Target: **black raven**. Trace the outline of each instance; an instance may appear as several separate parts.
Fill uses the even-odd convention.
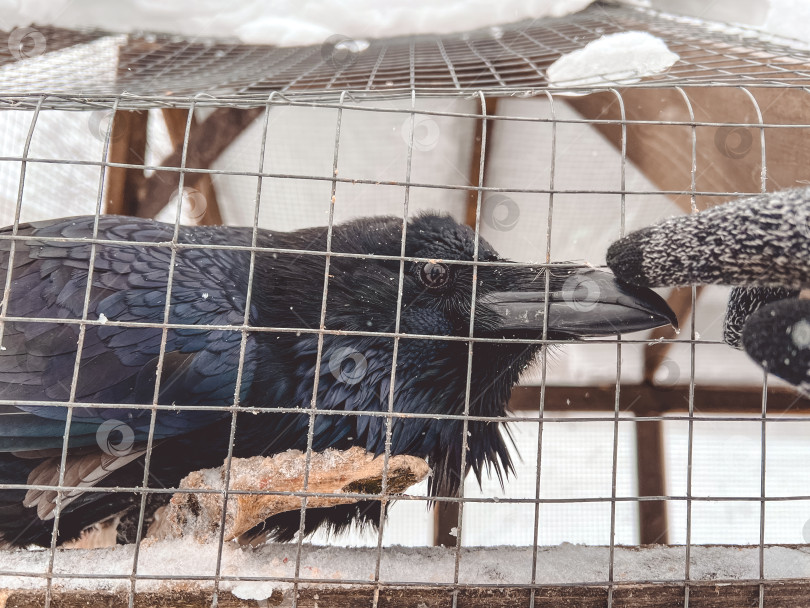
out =
[[[403,220],[391,217],[366,218],[335,226],[284,233],[258,230],[251,296],[248,296],[253,230],[234,227],[180,227],[174,240],[174,226],[150,220],[113,216],[96,218],[78,217],[27,224],[0,232],[0,278],[10,273],[0,357],[0,545],[50,544],[55,513],[56,493],[67,420],[69,430],[58,542],[76,538],[85,527],[109,517],[139,513],[140,493],[89,491],[82,488],[141,487],[150,430],[154,432],[148,487],[172,488],[192,470],[221,466],[228,450],[232,407],[237,391],[239,360],[243,358],[233,456],[246,457],[306,448],[315,374],[318,378],[312,449],[361,447],[378,455],[385,451],[386,417],[340,414],[387,411],[400,289],[401,305],[393,409],[397,413],[458,415],[464,412],[473,281],[477,280],[473,332],[475,338],[542,338],[546,310],[548,338],[559,339],[628,332],[675,322],[672,312],[653,291],[618,284],[608,272],[562,269],[552,271],[547,305],[545,269],[507,263],[482,239],[478,246],[478,261],[499,263],[474,267],[475,233],[447,216],[423,215],[406,223],[405,260],[401,256]],[[393,418],[390,451],[425,458],[432,467],[431,496],[456,496],[461,480],[462,423],[459,419]],[[540,342],[474,341],[469,411],[477,417],[502,416],[517,378],[540,350]],[[507,473],[512,465],[497,422],[469,421],[467,465],[479,478],[486,465]],[[354,506],[307,510],[305,533],[324,525],[339,529],[352,522],[379,523],[380,502],[365,501]],[[290,539],[299,528],[298,512],[267,519],[261,532],[277,539]],[[147,507],[152,511],[170,494],[150,493]],[[322,350],[319,369],[315,370],[324,302]],[[284,408],[289,411],[251,412],[251,408]],[[123,531],[125,541],[135,537],[131,526]]]

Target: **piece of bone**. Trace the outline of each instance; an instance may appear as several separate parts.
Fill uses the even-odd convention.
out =
[[[300,509],[303,497],[289,494],[269,494],[260,492],[305,492],[331,495],[307,497],[307,509],[354,503],[365,499],[342,494],[381,494],[384,457],[374,455],[357,446],[345,451],[331,450],[311,454],[306,490],[303,481],[307,465],[306,454],[295,449],[270,457],[232,458],[230,469],[230,491],[248,491],[257,493],[228,495],[225,523],[224,540],[233,540],[274,514]],[[179,485],[179,490],[197,490],[197,492],[178,491],[146,533],[148,537],[157,539],[191,537],[201,542],[216,539],[222,517],[223,493],[226,469],[224,465],[218,468],[196,471],[185,477]],[[399,455],[388,458],[386,496],[397,494],[428,476],[430,469],[424,460],[413,456]],[[198,492],[211,489],[216,492]]]

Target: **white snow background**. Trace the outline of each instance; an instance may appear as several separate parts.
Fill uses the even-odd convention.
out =
[[[437,2],[430,0],[312,0],[301,2],[293,0],[233,0],[225,4],[219,0],[80,0],[0,0],[0,27],[7,30],[34,24],[67,27],[96,27],[116,32],[151,31],[198,37],[236,38],[243,42],[287,46],[319,44],[331,35],[338,34],[360,39],[431,33],[451,33],[531,19],[566,15],[584,9],[593,0],[452,0]],[[703,0],[638,0],[630,3],[695,17],[742,24],[778,35],[810,43],[810,3],[805,0],[722,0],[707,3]]]
[[[338,34],[361,39],[420,34],[460,32],[528,19],[565,15],[585,8],[592,0],[451,0],[440,2],[429,0],[319,0],[300,2],[293,0],[237,0],[225,3],[216,0],[115,0],[0,0],[0,24],[3,28],[24,27],[34,24],[67,27],[96,27],[116,32],[146,31],[170,33],[196,37],[236,38],[243,42],[284,46],[320,44],[331,35]]]

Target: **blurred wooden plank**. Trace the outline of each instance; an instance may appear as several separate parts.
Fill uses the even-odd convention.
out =
[[[667,495],[665,470],[666,466],[663,433],[663,423],[659,421],[640,421],[635,423],[636,437],[638,497]],[[638,501],[639,521],[639,541],[641,545],[664,544],[669,543],[668,528],[667,505],[665,501]],[[657,411],[640,407],[634,410],[637,415],[645,417],[653,417],[661,414]]]
[[[438,502],[434,504],[434,546],[456,547],[457,536],[451,533],[452,529],[458,526],[459,514],[459,503],[455,502]]]
[[[762,412],[762,388],[758,387],[695,386],[694,414],[758,414]],[[615,385],[594,387],[547,386],[545,394],[545,411],[584,411],[613,412],[615,405]],[[639,385],[621,385],[620,398],[620,412],[634,412],[642,404],[651,404],[661,414],[687,412],[689,407],[689,386],[654,386],[643,384]],[[810,400],[787,388],[768,388],[767,414],[810,414]],[[524,386],[514,388],[509,405],[510,410],[518,412],[524,411],[538,411],[540,402],[540,386]]]
[[[483,187],[486,180],[486,171],[489,164],[490,153],[492,146],[493,129],[497,121],[488,121],[486,125],[488,146],[482,151],[483,135],[485,119],[477,118],[475,126],[475,131],[468,178],[469,184],[474,186]],[[465,223],[471,227],[475,227],[478,196],[478,190],[469,190],[467,196],[467,202]],[[485,99],[485,107],[487,116],[493,116],[497,114],[497,108],[498,98],[491,96]],[[482,179],[480,167],[482,153],[484,156],[484,175]]]
[[[475,125],[475,131],[469,169],[468,184],[482,187],[486,181],[486,172],[489,162],[494,126],[498,121],[487,121],[482,118],[477,118]],[[459,514],[459,508],[458,503],[435,503],[434,508],[434,545],[455,547],[457,541],[456,536],[451,534],[452,529],[458,526]],[[478,205],[478,190],[469,190],[467,196],[465,223],[475,228]],[[493,116],[497,114],[498,97],[487,97],[484,104],[487,116]],[[491,144],[483,150],[483,135],[486,122],[487,141]],[[484,154],[484,176],[481,175],[480,164]]]
[[[638,496],[659,496],[666,495],[666,470],[663,437],[663,423],[658,421],[641,421],[636,423],[636,441]],[[662,501],[641,501],[638,503],[640,544],[668,543],[668,528],[667,505]],[[672,342],[650,343],[644,352],[644,382],[653,385],[655,374],[671,349]],[[693,311],[692,288],[672,289],[667,299],[669,305],[679,319],[687,319]],[[650,336],[651,340],[676,338],[676,330],[670,325],[654,328]],[[647,403],[634,409],[637,415],[645,417],[653,417],[661,414]],[[702,292],[702,287],[697,287],[695,297],[695,302]]]
[[[654,384],[654,375],[671,349],[673,342],[649,343],[644,352],[644,367],[643,378],[646,383]],[[691,287],[673,289],[667,298],[667,303],[681,322],[685,322],[692,315],[692,292]],[[661,339],[670,341],[678,336],[675,329],[671,324],[653,329],[650,334],[649,340],[653,341]],[[695,301],[697,301],[703,291],[703,287],[697,287]]]
[[[146,151],[148,111],[118,111],[112,120],[108,157],[108,162],[137,165],[143,165]],[[145,180],[143,169],[133,168],[107,167],[105,190],[105,213],[121,215],[137,215],[141,193]]]
[[[222,225],[223,222],[211,174],[201,174],[196,188],[199,192],[205,205],[203,209],[196,209],[195,217],[199,225]],[[189,110],[180,108],[163,108],[162,113],[169,135],[171,142],[175,149],[182,149],[183,142],[186,130]],[[198,126],[196,118],[192,116],[191,132],[195,131]]]
[[[781,88],[750,88],[753,99],[740,87],[683,87],[697,121],[718,124],[694,127],[696,150],[695,187],[698,192],[759,193],[762,189],[763,155],[757,108],[761,111],[764,123],[789,125],[807,124],[810,113],[810,95],[805,90]],[[692,125],[627,124],[627,158],[635,164],[655,186],[663,190],[690,190],[692,179]],[[764,128],[767,176],[766,191],[796,186],[810,177],[810,128]],[[627,120],[690,122],[689,106],[681,93],[674,89],[620,89]],[[566,99],[584,118],[621,120],[620,106],[615,94],[605,92]],[[621,125],[595,124],[595,128],[619,150],[621,143]],[[699,210],[733,199],[733,196],[696,196]],[[671,197],[686,212],[690,212],[690,196],[682,195]],[[746,126],[726,126],[736,123]]]
[[[353,587],[310,583],[298,590],[297,605],[302,608],[351,608],[376,605],[380,608],[451,608],[455,594],[458,608],[507,608],[530,605],[531,589],[510,587],[506,584],[501,588],[463,586],[455,590],[449,585],[403,587],[380,585],[378,595],[374,586]],[[730,583],[694,582],[689,585],[689,605],[695,608],[738,608],[742,606],[759,606],[760,584],[748,582]],[[684,606],[685,586],[677,583],[637,584],[620,583],[613,588],[612,605],[616,608],[666,608]],[[560,585],[542,585],[535,588],[533,605],[537,608],[605,608],[608,604],[609,589],[607,585],[564,586]],[[174,608],[211,608],[212,592],[189,589],[173,589],[169,583],[164,591],[135,594],[134,608],[153,608],[159,606],[170,606]],[[107,608],[127,608],[129,594],[106,591],[82,591],[54,591],[51,608],[85,608],[89,606],[103,606]],[[763,583],[765,606],[786,606],[797,608],[810,605],[810,582],[801,579]],[[263,608],[292,605],[288,590],[286,598],[279,590],[266,600],[241,600],[228,591],[218,593],[218,608]],[[0,591],[0,604],[5,608],[42,608],[45,600],[44,590]],[[176,585],[190,587],[189,583],[183,582]]]
[[[176,149],[182,146],[186,129],[189,109],[181,108],[163,108],[161,111],[168,133],[172,146]],[[196,119],[193,119],[192,126],[192,130],[196,123]]]
[[[160,592],[135,594],[134,608],[152,608],[161,607],[184,608],[210,608],[212,600],[212,592],[174,590],[168,590]],[[128,594],[124,592],[114,593],[103,591],[57,591],[53,592],[50,607],[55,608],[86,608],[90,607],[117,608],[128,608]],[[45,604],[45,592],[37,590],[5,591],[0,588],[0,605],[4,608],[42,608]],[[218,595],[218,608],[239,608],[272,606],[279,604],[266,602],[261,603],[251,600],[241,600],[229,592],[225,592]]]
[[[207,169],[234,140],[259,116],[266,110],[262,107],[246,109],[226,108],[219,108],[213,111],[196,129],[192,129],[187,150],[186,168]],[[138,212],[139,217],[154,217],[171,199],[178,190],[180,171],[163,171],[157,170],[146,181]],[[181,167],[182,151],[182,142],[171,154],[160,162],[160,166]],[[207,174],[197,173],[186,173],[184,179],[184,187],[199,188],[200,180]]]

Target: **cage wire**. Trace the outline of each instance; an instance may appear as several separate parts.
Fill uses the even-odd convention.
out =
[[[606,246],[626,232],[676,213],[694,211],[743,194],[785,188],[806,179],[805,148],[780,143],[807,139],[808,51],[756,32],[667,15],[644,8],[598,5],[574,15],[454,35],[372,40],[359,52],[352,40],[327,40],[321,47],[283,49],[228,41],[190,41],[162,35],[127,35],[40,27],[25,32],[24,45],[0,44],[0,224],[18,226],[21,222],[114,210],[154,216],[176,226],[171,243],[137,243],[144,247],[166,247],[172,263],[185,250],[212,246],[185,242],[176,237],[180,223],[209,223],[217,212],[222,223],[285,231],[308,226],[333,226],[347,219],[382,214],[409,219],[425,209],[470,222],[501,254],[533,268],[562,264],[603,266]],[[0,552],[0,582],[41,593],[45,607],[58,605],[58,592],[83,588],[124,590],[129,607],[162,582],[202,584],[206,605],[229,605],[239,584],[292,605],[312,605],[345,584],[361,590],[358,601],[396,606],[391,589],[406,589],[410,599],[437,597],[456,607],[474,590],[502,593],[527,605],[542,605],[545,585],[623,606],[631,585],[652,585],[657,594],[676,589],[673,602],[698,601],[708,584],[741,584],[746,604],[763,606],[785,578],[807,583],[809,565],[795,546],[808,541],[807,404],[720,339],[727,289],[709,288],[688,293],[678,336],[652,334],[572,344],[546,339],[539,366],[525,378],[504,421],[513,430],[517,474],[501,487],[493,475],[463,483],[460,499],[440,498],[450,508],[434,522],[423,483],[397,499],[381,529],[256,549],[257,560],[224,544],[221,530],[213,553],[193,547],[180,565],[172,551],[137,542],[100,559],[76,550]],[[554,89],[545,80],[545,70],[557,58],[603,35],[639,29],[658,36],[681,58],[668,72],[630,83]],[[218,328],[239,333],[243,348],[249,334],[303,332],[320,336],[337,334],[324,326],[330,259],[354,254],[250,246],[251,270],[258,254],[321,256],[326,260],[321,327],[250,327],[247,311],[242,323]],[[200,138],[218,111],[238,112],[246,123],[230,130],[213,159],[201,152]],[[101,322],[88,316],[89,287],[82,312],[71,320],[16,318],[8,309],[10,277],[4,277],[3,321],[74,323],[83,328]],[[149,483],[147,459],[142,486],[104,492],[136,492],[142,497],[134,541],[141,541],[147,495],[176,493]],[[647,568],[632,567],[631,553],[622,546],[665,541]],[[113,174],[127,176],[117,198],[143,203],[143,192],[165,196],[142,206],[114,207]],[[651,494],[645,467],[662,456],[659,479]],[[164,323],[144,324],[162,332],[161,359],[170,322],[167,296]],[[740,545],[731,558],[701,545]],[[307,459],[311,459],[312,421],[320,409],[290,410],[311,417]],[[404,416],[389,404],[384,418],[389,435],[393,419]],[[58,484],[33,487],[60,492],[60,500],[75,488]],[[654,348],[667,349],[655,366],[647,363]],[[404,550],[440,542],[447,550]],[[662,165],[657,172],[644,163],[645,153]],[[397,328],[381,335],[401,341],[397,308]],[[102,237],[91,240],[95,250],[112,245]],[[474,546],[511,545],[479,554]],[[420,414],[419,417],[458,419],[446,414]],[[174,406],[145,403],[154,412]],[[594,115],[589,100],[604,100]]]

